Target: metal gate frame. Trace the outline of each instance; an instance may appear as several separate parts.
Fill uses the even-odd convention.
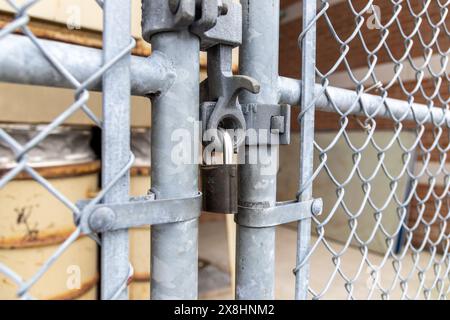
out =
[[[207,33],[208,18],[216,21],[218,16],[228,14],[217,2],[203,0],[216,6],[204,8],[203,24],[196,25],[195,0],[167,1],[143,0],[143,35],[152,45],[152,55],[147,59],[130,56],[135,43],[131,36],[131,1],[96,1],[104,10],[103,50],[91,49],[36,38],[28,27],[28,10],[40,0],[32,0],[19,7],[14,1],[8,1],[16,12],[15,19],[0,31],[0,81],[70,88],[74,90],[74,102],[39,134],[25,145],[21,145],[0,128],[0,136],[15,152],[17,165],[0,179],[1,188],[23,170],[74,212],[76,229],[31,279],[25,279],[0,262],[0,271],[18,285],[18,298],[32,298],[29,291],[65,250],[82,234],[88,234],[101,245],[101,285],[102,299],[127,299],[127,284],[133,272],[128,255],[128,228],[145,224],[152,224],[151,299],[197,299],[198,219],[201,209],[201,195],[198,190],[198,164],[194,162],[173,164],[171,154],[178,143],[171,136],[176,129],[184,129],[192,139],[192,146],[200,143],[196,125],[200,118],[199,51],[205,50],[204,41],[215,37]],[[323,209],[319,199],[313,199],[313,182],[321,168],[314,170],[314,116],[316,110],[335,112],[337,107],[343,115],[362,115],[370,119],[389,118],[399,123],[408,119],[422,126],[427,122],[439,128],[448,126],[450,119],[447,109],[316,84],[316,23],[330,7],[327,0],[317,12],[316,1],[302,1],[303,24],[299,42],[302,53],[301,80],[279,77],[279,28],[280,0],[242,0],[242,44],[240,48],[240,74],[258,80],[260,87],[259,93],[243,92],[238,96],[240,105],[273,105],[287,104],[300,107],[300,171],[297,199],[287,204],[278,203],[276,197],[277,173],[263,173],[264,167],[278,161],[279,144],[245,145],[246,157],[254,151],[260,156],[258,164],[246,162],[239,166],[239,207],[237,215],[236,299],[275,299],[275,226],[296,220],[298,225],[295,299],[307,299],[309,292],[309,259],[315,248],[311,248],[311,220]],[[94,199],[73,204],[27,163],[27,153],[77,110],[83,110],[102,130],[102,190]],[[148,196],[129,199],[129,171],[134,159],[130,149],[130,95],[146,96],[152,98],[152,187]],[[103,94],[103,119],[97,119],[87,106],[89,90],[101,90]],[[448,268],[432,287],[442,285],[440,297],[446,297],[445,282],[449,277],[448,248],[440,265]],[[218,45],[235,46],[235,40],[223,40],[219,34]],[[211,8],[220,10],[215,17],[206,16]],[[153,13],[157,7],[159,14],[170,18],[159,20]],[[259,213],[251,223],[245,217]],[[268,223],[265,217],[270,214],[274,222]],[[18,28],[23,35],[11,34]],[[15,53],[19,50],[24,54],[18,57]],[[221,58],[228,57],[223,50]],[[24,68],[33,72],[23,73]]]

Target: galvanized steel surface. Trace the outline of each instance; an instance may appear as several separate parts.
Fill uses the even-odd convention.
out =
[[[333,16],[337,5],[334,1],[302,1],[303,26],[298,41],[301,52],[301,79],[281,77],[278,70],[279,0],[244,0],[242,4],[242,44],[240,48],[240,74],[254,79],[251,92],[241,92],[238,102],[242,104],[276,105],[286,103],[300,106],[300,163],[294,163],[299,169],[297,201],[311,201],[324,183],[336,193],[327,195],[322,215],[299,214],[297,262],[293,267],[296,277],[296,298],[401,299],[446,299],[450,292],[450,246],[448,193],[450,182],[447,164],[450,124],[448,86],[450,80],[448,64],[450,32],[447,27],[449,2],[425,0],[419,4],[409,1],[366,1],[357,6],[354,1],[340,1],[339,5],[347,11],[349,32],[342,32]],[[185,0],[180,11],[155,0],[144,0],[144,37],[152,43],[154,52],[148,60],[129,57],[135,41],[130,36],[130,2],[97,1],[105,11],[104,46],[102,51],[37,39],[27,25],[29,8],[42,1],[30,1],[23,5],[9,0],[17,15],[0,32],[0,80],[9,82],[73,88],[74,102],[49,124],[40,127],[36,134],[19,138],[4,128],[0,128],[1,149],[9,150],[3,162],[8,169],[0,178],[1,188],[23,171],[33,178],[74,213],[76,229],[33,276],[25,279],[13,269],[0,262],[0,271],[17,285],[18,298],[31,298],[29,291],[81,234],[79,223],[82,214],[99,203],[128,202],[128,172],[136,160],[130,150],[129,99],[131,94],[151,96],[153,100],[151,144],[152,190],[157,199],[189,198],[198,195],[198,165],[194,163],[173,164],[170,154],[178,143],[170,137],[176,129],[190,132],[193,144],[201,142],[194,125],[199,118],[199,52],[212,44],[189,31],[201,32],[225,14],[219,7],[217,19],[207,10],[201,25],[195,25],[195,0]],[[101,192],[81,210],[35,169],[37,148],[53,141],[65,120],[78,111],[83,111],[103,132],[103,180]],[[192,220],[155,226],[152,231],[152,299],[196,299],[197,295],[198,220],[193,209],[185,208]],[[265,226],[238,225],[236,297],[240,299],[274,299],[275,223]],[[244,151],[260,154],[260,163],[239,165],[239,205],[258,210],[276,207],[277,170],[266,172],[268,165],[278,166],[279,145],[248,145]],[[122,230],[91,236],[102,245],[102,299],[127,298],[126,289],[133,267],[129,264],[127,230]],[[89,108],[89,89],[104,91],[104,119],[98,119]],[[337,55],[324,63],[319,55],[324,35],[328,44],[335,44]],[[309,269],[308,264],[321,253],[321,263],[331,265],[329,274]],[[220,45],[237,45],[239,33],[214,35]],[[347,256],[356,248],[359,262],[348,269]],[[216,77],[209,92],[226,87],[224,78]],[[169,20],[162,22],[151,5],[164,9]],[[326,121],[329,125],[327,139],[317,134]],[[384,238],[385,245],[373,255],[375,241]],[[401,160],[392,161],[391,152],[401,153]],[[340,242],[335,242],[336,228],[340,230]],[[369,34],[376,39],[375,44],[368,45]],[[44,152],[46,159],[53,162],[52,153]],[[222,47],[222,54],[229,55],[230,48]],[[10,34],[19,28],[21,36]],[[82,156],[77,152],[71,152],[70,157]],[[149,158],[146,150],[139,158]],[[355,67],[358,56],[363,63]]]
[[[6,36],[2,41],[2,49],[0,53],[0,78],[4,81],[12,83],[68,88],[74,88],[73,82],[54,68],[52,64],[26,36],[12,34]],[[133,56],[130,63],[131,80],[131,94],[138,96],[146,96],[159,95],[166,91],[174,80],[175,76],[171,63],[163,53],[155,51],[149,58]],[[54,41],[41,39],[40,43],[46,51],[59,61],[64,62],[64,66],[71,75],[80,82],[86,81],[97,71],[102,67],[102,50]],[[101,78],[94,81],[90,81],[87,88],[94,91],[102,91]]]
[[[173,151],[179,143],[172,135],[177,130],[183,130],[190,139],[186,142],[193,146],[200,141],[194,125],[199,118],[199,91],[198,87],[200,79],[199,58],[200,43],[198,38],[186,30],[176,32],[158,33],[150,39],[154,48],[164,53],[172,59],[174,67],[178,76],[171,88],[166,94],[153,99],[152,115],[151,158],[152,167],[151,176],[152,185],[151,190],[155,195],[156,199],[167,199],[192,197],[198,195],[198,165],[190,161],[174,161],[171,157]],[[151,268],[152,272],[151,293],[151,299],[197,299],[198,259],[198,219],[193,219],[189,221],[153,226],[151,236]]]
[[[243,92],[240,96],[240,103],[276,104],[278,100],[277,84],[278,80],[278,50],[279,28],[279,1],[275,0],[265,1],[242,1],[243,11],[243,42],[240,48],[240,74],[252,77],[260,83],[260,90],[258,94]],[[236,299],[274,299],[275,247],[275,227],[255,228],[238,225],[237,232],[236,283]],[[277,168],[279,145],[269,145],[259,146],[251,145],[245,147],[246,163],[239,166],[239,204],[247,207],[276,206],[276,193],[277,171],[272,169]],[[258,148],[266,148],[264,152],[260,153],[256,164],[250,164],[249,157],[252,152],[258,152]]]

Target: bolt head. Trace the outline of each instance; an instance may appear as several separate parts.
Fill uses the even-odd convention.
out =
[[[315,199],[312,204],[311,209],[313,215],[320,215],[322,213],[323,207],[323,203],[322,199],[318,198],[320,199]]]
[[[92,213],[89,218],[89,225],[92,230],[96,232],[103,232],[108,230],[113,224],[115,220],[115,214],[113,210],[107,207],[101,207],[92,212]]]
[[[270,130],[271,128],[271,133],[277,133],[282,134],[285,132],[285,128],[284,117],[282,116],[272,116],[271,119],[271,125]]]

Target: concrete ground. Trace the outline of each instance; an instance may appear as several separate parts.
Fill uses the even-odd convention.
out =
[[[296,231],[289,227],[277,227],[277,233],[276,250],[275,299],[293,299],[294,295],[295,278],[292,271],[295,265],[296,249]],[[311,277],[310,282],[311,286],[316,293],[324,291],[323,299],[348,299],[348,293],[345,289],[345,282],[340,274],[336,270],[329,252],[323,245],[319,245],[311,258]],[[227,249],[226,229],[224,221],[212,221],[200,224],[199,256],[225,272],[229,272]],[[372,281],[370,274],[372,269],[361,263],[363,254],[358,249],[350,247],[342,256],[340,260],[336,261],[347,277],[353,278],[358,273],[357,280],[353,282],[353,297],[359,299],[366,299],[369,293]],[[379,282],[384,288],[389,287],[394,283],[389,299],[401,299],[401,291],[396,272],[391,261],[386,261],[380,273]],[[423,298],[421,287],[421,282],[417,276],[413,261],[405,257],[402,264],[400,273],[405,277],[409,272],[412,276],[408,283],[408,297]],[[231,288],[223,288],[217,291],[213,291],[200,298],[207,299],[232,299]],[[375,265],[382,264],[383,258],[380,254],[368,253],[368,259]],[[432,285],[435,278],[431,267],[429,272],[425,274],[423,284]],[[430,256],[422,253],[419,265],[425,268],[430,260]],[[374,289],[371,299],[379,299],[381,295],[380,289]],[[449,281],[448,276],[444,283],[443,290],[449,292]],[[334,249],[338,249],[342,244],[330,242]],[[434,289],[431,293],[431,298],[436,297],[437,293]],[[443,266],[440,272],[441,276],[447,272]],[[333,279],[327,287],[329,278]],[[313,236],[312,243],[316,240]]]

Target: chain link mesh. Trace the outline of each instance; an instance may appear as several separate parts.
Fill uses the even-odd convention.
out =
[[[0,188],[2,188],[20,173],[24,172],[42,186],[54,197],[64,204],[74,215],[74,220],[77,224],[83,214],[91,209],[102,200],[105,195],[116,183],[122,177],[127,173],[134,161],[134,156],[130,152],[130,159],[127,164],[108,185],[103,188],[88,204],[82,211],[62,193],[55,188],[52,184],[35,170],[32,166],[28,164],[27,157],[28,152],[39,145],[54,130],[63,124],[72,115],[80,109],[93,121],[93,123],[101,129],[102,123],[88,107],[89,95],[87,88],[92,84],[100,80],[107,70],[114,66],[122,58],[129,54],[135,46],[135,40],[130,37],[130,44],[122,49],[120,53],[108,61],[105,61],[101,67],[83,82],[79,82],[64,66],[64,62],[56,59],[47,51],[45,46],[33,33],[28,26],[30,19],[28,13],[31,8],[41,1],[33,0],[19,2],[12,0],[5,0],[14,11],[14,19],[0,31],[0,49],[1,41],[6,39],[12,32],[20,32],[29,39],[52,66],[56,70],[71,83],[74,91],[74,102],[68,107],[43,129],[24,145],[20,144],[4,130],[0,128],[0,139],[9,146],[15,155],[16,165],[0,177]],[[17,297],[24,299],[33,299],[30,290],[71,245],[82,235],[79,227],[77,225],[75,229],[30,279],[24,279],[7,265],[0,263],[0,273],[2,273],[18,286]],[[126,287],[129,279],[133,273],[133,269],[130,263],[129,273],[119,288],[109,299],[116,299]],[[90,235],[100,246],[101,240],[95,235]],[[103,7],[103,1],[97,0],[98,6]]]
[[[313,188],[314,196],[324,198],[324,214],[313,218],[311,250],[296,269],[311,263],[321,268],[310,268],[309,294],[312,299],[340,298],[345,299],[446,299],[450,293],[449,214],[448,194],[450,185],[447,157],[449,149],[449,38],[448,17],[449,1],[351,1],[319,1],[316,17],[317,41],[316,90],[312,105],[316,104],[315,165]],[[308,29],[302,32],[299,38],[300,47],[304,36]]]
[[[381,1],[349,1],[337,1],[345,12],[336,9],[334,1],[322,1],[315,20],[318,30],[317,51],[330,54],[318,57],[316,76],[316,94],[313,102],[318,108],[315,143],[315,170],[312,183],[315,196],[325,198],[324,214],[313,218],[313,234],[310,252],[296,269],[319,258],[321,268],[311,268],[309,295],[315,299],[333,297],[357,299],[369,298],[434,299],[447,298],[450,292],[449,209],[448,195],[450,182],[446,159],[450,148],[449,135],[450,116],[448,112],[450,84],[448,62],[450,37],[448,13],[450,1],[431,0]],[[82,110],[99,128],[103,124],[88,107],[89,93],[86,88],[134,48],[134,40],[118,55],[81,83],[65,69],[62,62],[55,59],[28,27],[28,11],[40,0],[31,0],[18,5],[14,0],[5,0],[15,12],[14,20],[0,31],[0,42],[18,29],[32,42],[59,73],[73,84],[74,102],[26,144],[22,145],[0,128],[0,137],[15,153],[16,165],[0,178],[0,189],[24,171],[74,213],[75,221],[101,200],[110,189],[132,166],[134,158],[132,154],[126,166],[82,211],[28,164],[26,155],[77,110]],[[31,278],[25,279],[0,262],[0,271],[18,286],[18,298],[31,299],[30,290],[60,256],[81,235],[78,226]],[[319,125],[326,120],[336,131],[321,132]],[[127,278],[111,298],[116,298],[127,285]],[[336,91],[335,87],[345,87],[345,91]],[[330,189],[336,193],[334,198],[329,195]],[[303,30],[300,40],[308,30]]]

